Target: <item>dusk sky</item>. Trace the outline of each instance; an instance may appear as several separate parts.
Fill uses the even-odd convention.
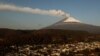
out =
[[[19,29],[39,29],[50,25],[55,23],[56,22],[61,20],[64,19],[64,16],[62,15],[69,14],[73,17],[74,17],[78,20],[79,20],[83,23],[95,25],[100,26],[100,0],[0,0],[0,28],[4,28]]]

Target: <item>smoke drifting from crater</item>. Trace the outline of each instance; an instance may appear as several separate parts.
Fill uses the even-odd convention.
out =
[[[74,22],[80,21],[75,19],[76,18],[71,19],[70,16],[71,18],[70,14],[63,12],[65,11],[59,10],[54,10],[56,9],[50,10],[45,10],[37,8],[23,7],[13,5],[7,4],[0,4],[0,11],[8,11],[21,12],[27,13],[38,14],[45,15],[58,16],[62,16],[66,18],[67,19],[69,19],[66,21],[71,22],[70,21],[76,21]],[[68,20],[69,20],[69,21],[68,21]]]
[[[0,11],[9,11],[22,12],[28,13],[37,14],[47,15],[60,16],[64,16],[68,17],[70,15],[61,10],[54,10],[56,9],[50,10],[44,10],[37,8],[33,9],[35,8],[25,7],[21,7],[13,5],[7,4],[0,4]]]

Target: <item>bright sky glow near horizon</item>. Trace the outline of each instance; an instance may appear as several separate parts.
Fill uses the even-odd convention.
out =
[[[13,9],[7,10],[6,9],[8,8],[5,8],[5,11],[3,8],[3,10],[0,10],[0,28],[4,28],[19,29],[40,29],[40,28],[48,26],[55,23],[56,22],[61,20],[65,17],[59,16],[54,16],[55,14],[53,15],[44,15],[47,14],[48,10],[53,10],[53,13],[54,12],[55,12],[54,10],[61,10],[62,11],[69,14],[74,17],[78,20],[79,20],[83,23],[85,23],[95,25],[100,26],[100,0],[0,0],[0,5],[5,5],[3,4],[9,5],[13,5],[18,7],[18,11],[9,11]],[[43,10],[47,10],[47,11],[46,13],[46,11],[42,12],[40,12],[40,14],[33,12],[32,13],[28,13],[26,12],[26,8],[24,7],[27,7],[27,9],[28,7],[27,11],[30,12],[29,10],[34,11],[30,9],[29,8],[30,8],[34,9],[38,9],[36,8],[40,9],[39,11]],[[20,7],[23,7],[22,10],[19,11]],[[2,6],[0,6],[1,9],[4,7]],[[19,12],[23,10],[24,10],[24,12]],[[51,11],[50,14],[52,14],[52,13]],[[14,9],[16,10],[15,7]]]

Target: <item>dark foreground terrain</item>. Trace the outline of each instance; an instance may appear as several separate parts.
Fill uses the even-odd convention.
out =
[[[74,43],[70,44],[72,43],[68,44],[41,44],[37,45],[39,44],[35,45],[37,44],[29,45],[18,46],[14,45],[8,47],[10,48],[4,50],[3,52],[2,50],[2,54],[1,52],[2,56],[4,55],[7,56],[100,56],[100,42],[87,42],[89,43],[81,42],[77,42],[79,43]],[[6,52],[7,51],[9,52]]]
[[[64,30],[49,29],[33,30],[21,30],[5,29],[0,29],[0,56],[100,56],[100,36],[99,32],[98,35],[96,32],[96,34],[85,32],[87,31],[80,31]]]

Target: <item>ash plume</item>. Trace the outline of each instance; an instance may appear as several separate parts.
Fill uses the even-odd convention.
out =
[[[28,13],[37,14],[48,15],[59,16],[63,16],[68,17],[70,15],[61,10],[54,10],[56,9],[50,10],[44,10],[37,8],[24,7],[17,6],[8,4],[0,4],[0,11],[9,11],[22,12]]]
[[[43,10],[43,9],[39,9],[40,8],[20,7],[20,6],[10,5],[10,4],[0,4],[0,11],[15,11],[15,12],[24,12],[24,13],[41,14],[41,15],[62,16],[65,17],[67,19],[68,19],[67,21],[69,22],[69,21],[75,21],[75,22],[80,20],[76,20],[75,18],[72,19],[72,17],[70,16],[70,14],[66,13],[64,11],[61,10],[55,10],[54,8],[53,10]],[[66,21],[66,20],[64,22]],[[70,20],[68,21],[68,20]]]

